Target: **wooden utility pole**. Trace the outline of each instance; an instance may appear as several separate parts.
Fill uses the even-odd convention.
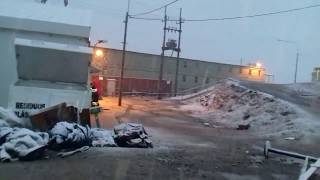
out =
[[[118,105],[121,106],[122,106],[122,93],[123,83],[124,69],[126,54],[127,35],[127,31],[129,15],[129,12],[127,11],[125,19],[125,27],[124,36],[123,47],[122,56],[121,73],[119,83],[119,94]]]
[[[167,5],[165,8],[164,25],[163,31],[164,31],[163,37],[163,41],[161,57],[160,68],[159,74],[158,87],[157,86],[158,92],[158,99],[161,99],[162,97],[162,89],[161,85],[163,77],[163,73],[164,59],[165,51],[166,45],[165,47],[166,39],[167,23]]]
[[[297,83],[298,67],[299,61],[299,55],[300,57],[299,50],[297,50],[296,57],[295,71],[294,78],[294,83]]]
[[[179,28],[178,33],[179,31],[178,47],[177,51],[176,68],[175,77],[174,92],[174,96],[177,96],[178,84],[179,73],[180,59],[181,46],[181,42],[182,26],[182,8],[180,8],[179,24]]]

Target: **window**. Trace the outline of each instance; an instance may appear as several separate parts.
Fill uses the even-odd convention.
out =
[[[184,61],[184,66],[183,64],[184,68],[187,68],[187,61]]]
[[[185,82],[186,82],[186,75],[183,75],[182,77],[182,81]]]
[[[249,69],[249,75],[252,75],[252,69]]]
[[[194,81],[196,83],[198,83],[198,77],[196,75]]]
[[[243,72],[243,70],[240,66],[239,71],[239,73],[242,74]]]
[[[231,67],[229,67],[229,73],[232,73],[233,68]]]
[[[221,70],[221,66],[217,66],[217,71],[220,72]]]
[[[259,70],[259,78],[261,75],[261,70]]]
[[[197,63],[195,65],[197,69],[199,66],[199,62],[195,62]]]

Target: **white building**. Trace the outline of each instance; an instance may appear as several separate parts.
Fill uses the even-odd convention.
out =
[[[314,68],[314,71],[312,73],[312,81],[316,82],[314,81],[320,81],[320,67]]]
[[[91,49],[87,47],[90,34],[90,12],[86,12],[62,7],[52,7],[43,4],[14,2],[7,0],[0,0],[0,7],[0,95],[0,106],[7,108],[14,109],[18,115],[24,117],[33,112],[43,108],[65,102],[69,105],[73,105],[82,109],[90,107],[89,76],[89,66],[91,58]]]

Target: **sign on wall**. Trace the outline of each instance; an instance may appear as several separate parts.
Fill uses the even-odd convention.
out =
[[[45,108],[45,104],[39,103],[32,103],[20,102],[16,102],[15,107],[16,111],[15,109],[15,114],[20,118],[29,118],[30,114],[31,111],[40,110]]]

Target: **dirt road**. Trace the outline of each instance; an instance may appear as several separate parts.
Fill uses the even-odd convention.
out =
[[[201,179],[236,180],[270,180],[274,179],[285,180],[297,179],[302,163],[289,158],[272,155],[270,159],[265,160],[262,155],[262,148],[266,139],[255,137],[250,131],[239,131],[231,129],[213,128],[206,127],[196,118],[189,116],[187,112],[182,112],[176,109],[177,103],[168,101],[159,101],[141,98],[126,98],[124,103],[127,109],[116,109],[118,113],[112,113],[116,103],[116,99],[105,98],[103,104],[105,110],[101,117],[102,124],[105,128],[109,128],[120,121],[126,121],[143,123],[151,136],[155,146],[153,149],[100,148],[92,148],[88,151],[65,159],[58,159],[51,151],[49,159],[32,162],[17,162],[5,164],[0,164],[0,179],[6,180],[17,179],[44,179],[48,180],[55,179],[72,179],[76,180],[87,179],[113,179],[117,180],[124,179],[136,180],[145,179]],[[320,144],[306,143],[295,141],[288,141],[281,139],[271,139],[272,145],[315,156],[319,155],[318,151]]]

